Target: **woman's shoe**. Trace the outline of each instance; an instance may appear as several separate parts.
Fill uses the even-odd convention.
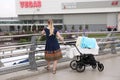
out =
[[[44,67],[48,72],[50,69],[47,65],[46,67]]]
[[[52,73],[55,74],[56,74],[56,70],[53,70]]]

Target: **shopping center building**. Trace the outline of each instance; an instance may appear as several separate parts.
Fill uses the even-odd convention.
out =
[[[18,16],[17,19],[17,20],[21,23],[14,26],[14,27],[18,26],[20,27],[14,29],[18,29],[19,28],[21,30],[26,29],[24,30],[32,29],[34,29],[33,28],[37,30],[41,27],[46,27],[47,25],[47,20],[49,19],[53,19],[54,25],[54,26],[59,28],[62,27],[62,31],[68,30],[69,31],[80,31],[86,29],[89,31],[103,31],[107,29],[108,28],[118,28],[116,29],[120,30],[120,1],[118,0],[16,0],[16,11]],[[37,26],[34,26],[35,25]]]

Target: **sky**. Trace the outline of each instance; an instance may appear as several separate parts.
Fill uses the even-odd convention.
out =
[[[15,6],[15,0],[0,0],[0,17],[17,17]]]

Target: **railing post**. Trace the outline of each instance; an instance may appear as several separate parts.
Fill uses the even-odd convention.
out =
[[[114,43],[112,43],[111,46],[111,52],[112,54],[116,54],[117,52],[116,53],[116,48],[114,47],[116,47]]]
[[[0,60],[0,67],[3,67],[5,65],[1,62],[1,58]]]
[[[31,42],[32,44],[30,48],[31,53],[30,51],[29,56],[30,69],[33,70],[37,70],[37,66],[35,58],[35,52],[34,52],[36,49],[36,36],[32,36],[31,38]]]
[[[114,42],[111,44],[111,52],[112,54],[116,54],[116,47]],[[112,32],[111,36],[115,36],[114,32],[113,34]],[[114,39],[111,40],[114,41],[116,40]]]

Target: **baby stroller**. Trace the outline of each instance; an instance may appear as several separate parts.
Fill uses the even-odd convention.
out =
[[[75,46],[76,50],[81,54],[77,56],[76,55],[76,59],[71,61],[70,63],[70,67],[74,70],[76,70],[78,72],[84,72],[86,67],[86,66],[90,66],[94,69],[96,69],[98,66],[98,69],[100,72],[104,70],[104,65],[98,61],[97,62],[93,54],[85,54],[81,53],[81,52],[78,48],[76,44],[71,43],[67,42],[66,44]]]

